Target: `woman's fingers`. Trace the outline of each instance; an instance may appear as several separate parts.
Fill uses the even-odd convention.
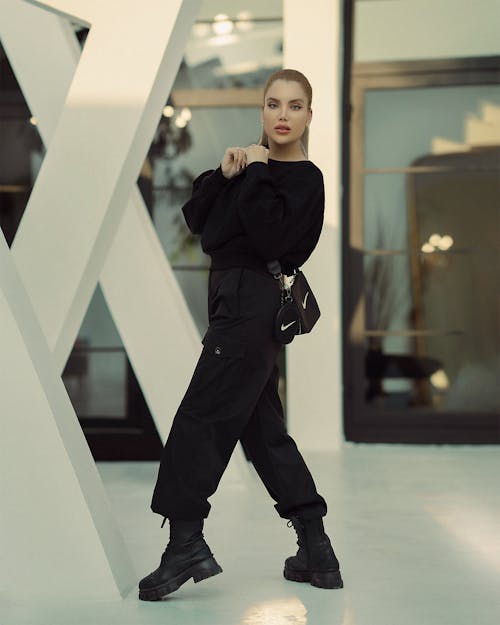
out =
[[[229,178],[240,174],[247,165],[247,157],[245,148],[237,147],[228,147],[224,155],[222,164],[223,173]]]
[[[237,171],[239,171],[243,168],[244,162],[244,151],[242,148],[238,148],[235,160]]]

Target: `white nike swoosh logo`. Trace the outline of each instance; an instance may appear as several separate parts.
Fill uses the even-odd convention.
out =
[[[309,290],[306,294],[302,303],[304,309],[306,309],[306,301],[309,294]]]
[[[293,321],[286,325],[282,324],[281,327],[281,331],[284,331],[293,324],[296,323],[296,320]]]

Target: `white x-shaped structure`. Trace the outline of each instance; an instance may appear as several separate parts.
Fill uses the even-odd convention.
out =
[[[0,6],[0,37],[32,113],[36,116],[47,152],[10,252],[0,231],[0,376],[1,418],[0,459],[2,507],[0,517],[4,563],[0,585],[13,600],[48,596],[86,599],[119,596],[136,584],[137,574],[133,570],[94,463],[60,377],[98,280],[163,441],[201,350],[198,333],[135,184],[165,102],[173,84],[200,0],[105,0],[49,0],[42,2],[3,0]],[[90,31],[82,53],[67,18],[90,25]]]

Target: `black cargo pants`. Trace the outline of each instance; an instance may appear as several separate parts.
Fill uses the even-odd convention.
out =
[[[203,349],[186,392],[175,415],[170,433],[163,450],[151,506],[153,511],[171,519],[193,520],[207,517],[210,509],[208,499],[215,491],[239,439],[271,497],[276,501],[275,508],[281,517],[288,518],[299,513],[306,518],[325,516],[327,509],[325,500],[318,494],[312,477],[292,438],[286,433],[281,402],[278,393],[278,370],[276,359],[281,346],[273,337],[273,319],[280,302],[279,285],[271,275],[251,269],[237,268],[210,271],[208,301],[209,327],[202,340]]]

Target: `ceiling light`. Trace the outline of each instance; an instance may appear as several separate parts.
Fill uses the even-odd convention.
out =
[[[181,117],[187,121],[189,121],[192,119],[192,115],[191,110],[187,107],[185,107],[181,110],[180,115]]]
[[[429,379],[431,383],[436,389],[445,391],[444,390],[448,389],[450,385],[449,383],[449,379],[446,373],[443,369],[440,369],[431,375]]]
[[[447,250],[452,247],[454,241],[452,237],[448,235],[444,235],[438,244],[439,249],[443,250]]]
[[[213,31],[218,35],[225,35],[229,34],[233,31],[234,25],[232,21],[228,17],[228,15],[224,14],[219,14],[215,16],[212,26]]]

